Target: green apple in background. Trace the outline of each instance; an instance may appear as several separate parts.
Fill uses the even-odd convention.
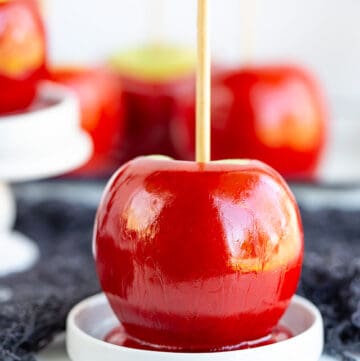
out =
[[[153,44],[135,48],[129,49],[114,55],[110,60],[110,64],[122,74],[151,82],[165,82],[187,76],[194,71],[196,64],[196,52],[192,49],[188,47],[162,44]]]

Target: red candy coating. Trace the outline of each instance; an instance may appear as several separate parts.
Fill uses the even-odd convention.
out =
[[[94,251],[100,283],[114,311],[127,332],[131,337],[162,348],[187,351],[207,351],[224,349],[268,335],[280,319],[296,289],[300,273],[303,254],[303,233],[297,205],[288,187],[279,174],[261,162],[253,161],[227,161],[204,164],[143,157],[135,159],[120,168],[107,187],[97,213],[94,234]]]
[[[120,325],[109,332],[105,337],[104,341],[118,346],[141,350],[156,351],[167,351],[165,350],[153,347],[150,345],[144,344],[135,340],[130,338],[126,332],[123,326]],[[274,328],[270,334],[260,339],[250,342],[245,342],[235,347],[229,349],[229,351],[240,350],[259,347],[274,344],[294,337],[291,331],[285,327],[280,325]]]
[[[300,68],[288,66],[266,66],[244,68],[240,70],[224,72],[213,77],[212,116],[212,159],[243,158],[259,159],[273,167],[288,179],[311,179],[315,177],[317,167],[325,145],[327,125],[327,116],[322,95],[312,76]],[[179,109],[179,115],[173,123],[173,137],[178,152],[184,159],[193,159],[195,144],[195,110],[194,95],[191,95]]]
[[[68,87],[75,92],[80,103],[81,117],[81,124],[83,129],[88,132],[92,139],[94,147],[94,152],[92,157],[86,165],[76,171],[75,175],[96,175],[98,176],[110,174],[118,167],[120,155],[119,154],[123,139],[124,128],[122,96],[122,88],[118,77],[111,71],[105,68],[100,67],[96,68],[86,68],[63,67],[52,69],[50,73],[50,80],[60,83]]]
[[[35,0],[12,0],[10,1],[0,1],[0,114],[10,112],[19,111],[25,109],[33,100],[36,94],[36,88],[38,81],[46,76],[46,52],[45,31],[38,6]]]
[[[176,155],[170,133],[170,122],[176,115],[178,106],[184,98],[192,89],[195,83],[194,76],[190,75],[166,81],[144,80],[121,74],[121,81],[123,85],[124,97],[124,103],[126,107],[126,132],[128,144],[126,150],[126,156],[127,160],[140,155],[157,154],[164,154],[170,156]]]

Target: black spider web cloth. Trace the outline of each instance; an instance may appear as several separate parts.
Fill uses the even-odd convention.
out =
[[[65,202],[51,201],[32,204],[20,201],[17,228],[38,241],[41,251],[41,260],[33,269],[27,272],[0,279],[0,361],[35,361],[34,353],[47,345],[56,335],[64,330],[66,316],[72,306],[84,298],[98,292],[99,288],[91,254],[91,235],[95,210]],[[342,360],[350,360],[347,352],[360,352],[360,211],[351,211],[329,210],[313,211],[302,209],[306,243],[306,253],[302,279],[299,292],[319,306],[324,318],[326,329],[326,352]]]

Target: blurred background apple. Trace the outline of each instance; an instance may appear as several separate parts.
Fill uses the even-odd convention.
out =
[[[327,109],[320,88],[312,75],[299,67],[283,65],[267,66],[249,66],[217,74],[213,77],[212,116],[212,157],[217,160],[231,158],[242,158],[259,159],[272,166],[288,179],[303,180],[311,180],[316,176],[316,172],[325,144],[327,132]],[[195,109],[194,96],[190,96],[187,108],[183,104],[179,109],[179,117],[174,119],[172,133],[174,142],[177,146],[179,154],[186,159],[193,159],[195,146]]]
[[[176,156],[170,134],[170,122],[174,117],[178,106],[186,95],[193,87],[195,80],[196,52],[191,48],[169,44],[150,44],[145,46],[120,52],[111,58],[111,66],[118,74],[123,87],[124,97],[126,132],[127,141],[125,150],[126,160],[144,154],[165,154],[171,156]]]
[[[4,113],[22,110],[31,104],[35,97],[37,83],[40,79],[45,77],[46,71],[47,46],[46,44],[44,24],[40,14],[40,10],[36,0],[6,0],[0,2],[0,113]]]
[[[123,113],[123,95],[121,85],[114,73],[104,67],[63,67],[52,67],[49,72],[49,79],[68,87],[76,94],[80,104],[81,120],[82,128],[89,133],[93,141],[94,148],[92,157],[87,164],[76,171],[73,175],[82,176],[106,176],[112,173],[117,167],[121,158],[120,149],[122,147],[124,126]]]

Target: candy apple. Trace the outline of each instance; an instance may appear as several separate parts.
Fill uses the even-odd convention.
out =
[[[269,164],[277,170],[288,179],[310,179],[315,177],[316,170],[325,144],[327,124],[327,116],[323,98],[318,86],[312,76],[299,67],[281,66],[265,66],[261,67],[250,67],[218,74],[213,79],[212,133],[212,159],[239,158],[250,158],[259,159]],[[195,111],[194,96],[184,100],[184,105],[179,110],[177,118],[172,127],[172,132],[176,148],[183,158],[188,159],[193,158],[195,138],[194,133]]]
[[[123,137],[124,124],[123,119],[122,92],[121,86],[116,75],[109,70],[104,68],[87,68],[62,67],[50,69],[50,79],[67,86],[75,92],[80,102],[81,114],[81,121],[83,129],[89,133],[92,138],[94,146],[94,153],[92,158],[85,166],[78,170],[75,174],[80,175],[100,175],[111,174],[119,165],[119,154]]]
[[[0,113],[11,112],[21,110],[29,106],[36,94],[36,86],[38,81],[46,75],[46,46],[44,25],[41,18],[39,9],[35,0],[1,0],[0,5]]]
[[[258,161],[244,160],[230,160],[206,163],[175,161],[168,158],[140,157],[123,165],[111,179],[105,191],[97,213],[94,234],[94,253],[101,285],[115,313],[130,337],[145,344],[164,349],[188,351],[204,351],[227,350],[238,347],[242,342],[257,339],[269,334],[284,312],[297,287],[303,256],[303,234],[299,213],[294,197],[281,176],[271,168]]]
[[[111,60],[112,67],[119,73],[122,83],[124,94],[124,102],[126,110],[127,137],[128,141],[127,152],[128,159],[138,155],[157,153],[161,154],[174,155],[174,151],[169,132],[169,124],[174,115],[177,104],[194,85],[195,81],[194,73],[196,65],[196,53],[186,48],[166,45],[150,45],[136,49],[132,49],[114,56]]]

